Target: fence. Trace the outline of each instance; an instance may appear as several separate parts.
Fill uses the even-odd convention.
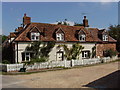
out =
[[[24,64],[2,64],[2,71],[10,72],[11,71],[19,71],[21,67],[22,69],[23,65]]]
[[[26,68],[28,70],[43,69],[47,68],[62,67],[72,67],[76,66],[89,65],[101,63],[104,62],[102,63],[107,62],[109,62],[117,59],[117,57],[109,58],[111,57],[106,57],[104,58],[98,58],[88,59],[76,60],[72,60],[66,61],[68,60],[60,61],[56,61],[46,62],[40,63],[36,63],[33,65],[27,65]],[[19,71],[21,67],[22,68],[23,68],[23,64],[1,64],[2,66],[2,70],[8,72],[15,71]]]

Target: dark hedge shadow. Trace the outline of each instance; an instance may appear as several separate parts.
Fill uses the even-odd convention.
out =
[[[110,74],[109,74],[104,77],[101,78],[89,83],[86,85],[84,86],[87,87],[95,88],[103,90],[105,88],[106,89],[107,88],[111,89],[109,88],[113,89],[111,88],[120,88],[120,70],[114,72]]]

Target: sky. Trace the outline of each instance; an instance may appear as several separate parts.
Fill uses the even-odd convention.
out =
[[[25,13],[32,18],[32,22],[49,23],[53,23],[57,21],[62,21],[65,19],[72,22],[82,23],[83,19],[83,16],[86,15],[88,20],[89,24],[90,27],[101,28],[99,29],[106,28],[106,29],[111,25],[117,25],[118,23],[118,2],[2,2],[2,33],[6,35],[7,35],[11,32],[15,32],[13,31],[18,27],[19,27],[22,22],[22,20],[24,13]]]

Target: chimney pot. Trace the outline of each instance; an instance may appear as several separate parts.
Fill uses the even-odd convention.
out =
[[[84,19],[86,19],[86,16],[84,16]]]
[[[23,15],[26,16],[26,13]]]

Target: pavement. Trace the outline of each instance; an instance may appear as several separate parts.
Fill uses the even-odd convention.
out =
[[[117,88],[119,83],[118,80],[118,76],[120,76],[120,73],[118,69],[119,63],[120,62],[112,62],[112,63],[97,65],[88,67],[78,68],[68,69],[64,70],[52,71],[36,73],[24,75],[2,75],[2,87],[5,88]]]

